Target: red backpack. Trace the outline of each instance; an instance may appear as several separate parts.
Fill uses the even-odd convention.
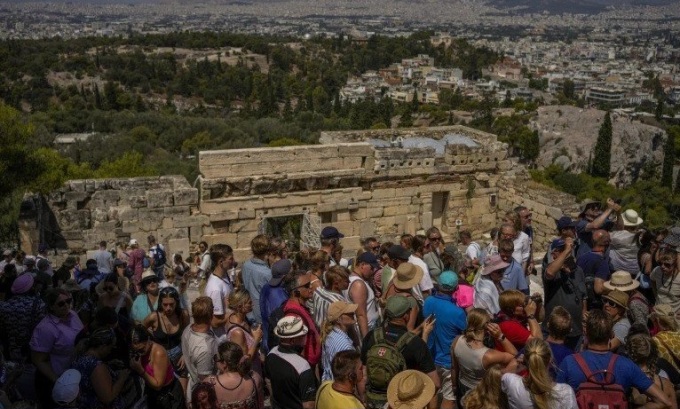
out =
[[[592,372],[583,358],[582,354],[573,354],[576,361],[586,378],[584,382],[580,384],[576,391],[576,398],[579,409],[628,409],[628,402],[624,389],[621,385],[614,383],[614,368],[618,355],[612,354],[607,369],[594,372]],[[598,380],[596,375],[601,375],[602,380]]]

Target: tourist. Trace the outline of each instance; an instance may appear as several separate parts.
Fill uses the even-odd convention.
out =
[[[240,346],[230,341],[227,341],[219,345],[216,357],[216,364],[219,374],[210,377],[206,380],[213,385],[216,395],[217,407],[221,409],[264,409],[263,386],[263,380],[260,374],[250,369],[250,360]]]
[[[74,360],[71,366],[81,374],[80,387],[80,396],[78,407],[84,409],[101,409],[105,408],[118,409],[125,409],[126,403],[122,397],[122,393],[131,372],[127,368],[115,373],[106,362],[116,344],[116,336],[113,330],[106,328],[101,328],[91,333],[85,341],[85,352]]]
[[[45,408],[52,406],[50,394],[53,386],[57,379],[70,365],[75,349],[75,341],[77,336],[84,328],[83,324],[76,313],[72,310],[71,306],[73,299],[70,293],[61,289],[51,289],[45,296],[45,300],[48,310],[47,315],[38,323],[33,332],[29,345],[31,352],[31,359],[36,368],[35,384],[39,402]]]
[[[500,307],[498,303],[499,295],[503,290],[501,282],[504,277],[504,271],[510,264],[502,260],[499,254],[487,258],[485,266],[481,272],[475,283],[474,307],[484,309],[490,316],[494,316],[500,311]]]
[[[473,266],[477,267],[483,264],[482,251],[480,245],[472,240],[472,236],[469,230],[464,229],[460,231],[459,236],[460,241],[463,246],[465,246],[465,255],[470,262],[471,262]]]
[[[406,327],[410,330],[414,329],[423,322],[424,318],[422,310],[422,300],[418,301],[417,297],[418,293],[414,289],[418,286],[422,279],[424,273],[420,267],[409,262],[400,263],[388,287],[387,292],[383,295],[383,299],[386,300],[393,296],[398,295],[413,298],[414,302],[410,312],[410,317]]]
[[[443,242],[441,233],[438,228],[433,226],[426,231],[427,243],[429,245],[430,251],[425,254],[423,260],[427,266],[433,282],[436,282],[440,274],[444,271],[445,267],[441,255],[445,247]]]
[[[193,323],[185,328],[182,334],[181,340],[182,354],[186,368],[189,373],[187,391],[191,391],[196,383],[202,382],[209,376],[213,374],[215,369],[215,364],[213,358],[217,352],[217,337],[211,328],[211,324],[213,312],[213,306],[210,297],[202,296],[193,301],[192,306],[192,313]],[[192,395],[187,392],[188,399],[192,400]]]
[[[98,250],[94,251],[93,257],[96,261],[98,270],[103,274],[108,274],[112,271],[113,267],[113,259],[110,251],[106,250],[107,242],[105,241],[100,241]]]
[[[321,350],[320,335],[310,312],[307,308],[307,303],[312,299],[313,295],[311,288],[312,275],[305,272],[294,272],[286,278],[287,287],[290,297],[283,305],[283,312],[285,316],[294,316],[300,318],[305,326],[306,337],[304,339],[304,346],[302,355],[307,361],[311,367],[315,367],[320,361],[321,357]]]
[[[359,394],[359,388],[363,381],[364,377],[364,367],[361,361],[359,353],[353,350],[343,350],[334,355],[332,361],[329,365],[332,376],[329,380],[324,380],[317,392],[315,404],[315,409],[363,409],[364,405],[357,395]]]
[[[132,281],[135,286],[136,293],[139,293],[142,289],[141,283],[142,279],[142,274],[145,268],[144,264],[144,260],[146,256],[144,250],[140,248],[137,239],[131,239],[128,245],[131,251],[127,252],[127,256],[128,254],[127,264],[130,269],[132,273]]]
[[[251,242],[251,250],[253,257],[244,263],[241,272],[242,281],[245,288],[251,295],[253,303],[253,311],[250,315],[257,323],[261,323],[262,318],[259,305],[260,295],[262,288],[272,277],[272,272],[266,260],[270,245],[269,239],[265,234],[256,235]]]
[[[621,207],[610,198],[606,200],[607,208],[602,212],[600,202],[586,199],[583,203],[576,226],[576,231],[579,241],[579,245],[576,252],[577,259],[583,255],[589,253],[595,244],[593,235],[596,230],[611,231],[614,225],[610,218],[613,215],[618,216]]]
[[[462,407],[466,409],[504,409],[508,406],[505,403],[506,399],[501,390],[501,381],[504,367],[499,364],[495,364],[488,367],[488,368],[477,383],[475,387],[470,390],[467,394],[461,396]]]
[[[638,263],[639,241],[639,226],[643,224],[643,219],[639,217],[637,212],[632,209],[626,209],[617,220],[615,228],[610,234],[611,241],[609,250],[610,262],[612,270],[619,270],[629,272],[632,277],[637,277],[640,272],[640,267]]]
[[[139,284],[141,291],[141,293],[137,295],[133,303],[131,317],[135,323],[142,323],[146,317],[158,308],[159,284],[159,279],[154,272],[150,270],[146,270],[142,275]]]
[[[19,363],[25,363],[29,361],[31,351],[27,347],[36,326],[45,316],[47,308],[43,301],[33,290],[34,278],[29,274],[22,274],[13,281],[11,288],[11,297],[6,301],[0,302],[0,340],[5,352],[5,358],[11,361]],[[10,268],[14,266],[9,264]]]
[[[318,328],[322,328],[327,318],[328,309],[331,304],[337,301],[347,301],[343,294],[349,287],[349,274],[347,269],[341,266],[337,265],[328,269],[325,275],[325,285],[317,288],[314,292],[312,300],[312,307],[311,311]]]
[[[514,371],[517,365],[516,355],[517,351],[511,342],[503,335],[498,324],[491,322],[488,313],[483,309],[475,308],[467,315],[467,327],[463,335],[457,337],[453,342],[450,349],[453,363],[451,377],[455,396],[462,397],[478,385],[489,368],[496,364],[502,365],[504,373]],[[487,334],[502,345],[505,352],[489,348],[484,345],[484,339]]]
[[[162,244],[158,243],[154,235],[149,235],[147,239],[149,250],[148,256],[150,261],[150,268],[155,272],[159,279],[163,280],[167,261],[165,248]]]
[[[657,363],[659,356],[659,352],[655,343],[648,334],[636,334],[629,337],[626,341],[626,356],[637,365],[648,378],[665,394],[667,399],[672,403],[670,409],[677,409],[677,400],[674,386],[668,378],[668,375],[659,368]],[[632,406],[636,408],[645,406],[649,401],[648,397],[633,388],[631,396]]]
[[[546,339],[552,353],[554,365],[550,365],[550,372],[555,378],[556,372],[556,368],[558,368],[565,357],[574,353],[574,348],[571,348],[566,342],[572,331],[573,325],[573,319],[568,310],[559,305],[554,307],[547,319],[547,323],[546,327],[548,335]]]
[[[217,399],[215,388],[212,384],[205,382],[199,382],[192,390],[190,396],[190,409],[219,409]]]
[[[612,382],[622,386],[627,397],[631,388],[634,387],[651,398],[654,403],[659,404],[663,407],[670,407],[671,403],[661,389],[652,382],[642,371],[638,366],[627,358],[611,352],[610,343],[612,331],[612,323],[610,315],[601,310],[594,310],[589,312],[585,324],[585,335],[587,342],[583,352],[568,356],[563,360],[558,372],[556,382],[569,384],[576,391],[580,385],[588,379],[576,359],[578,355],[582,358],[590,372],[605,371],[613,364]]]
[[[263,375],[262,362],[260,358],[259,350],[260,342],[263,336],[263,331],[260,325],[256,324],[252,327],[247,319],[247,315],[253,311],[253,303],[249,293],[245,289],[239,288],[232,292],[229,296],[228,302],[230,310],[233,311],[228,317],[226,327],[226,340],[230,341],[241,347],[246,358],[251,361],[253,371],[261,376]]]
[[[554,249],[553,244],[558,243],[554,240],[561,239],[565,244],[569,238],[572,242],[571,251],[572,251],[571,255],[574,259],[576,239],[576,233],[575,229],[576,221],[574,221],[568,216],[563,216],[556,221],[556,228],[558,236],[556,239],[551,241],[542,262],[543,271],[545,271],[548,265],[554,261],[553,252]]]
[[[652,321],[658,330],[653,339],[656,344],[659,351],[659,355],[667,361],[674,367],[676,371],[680,371],[680,327],[675,317],[675,313],[669,305],[663,304],[657,304],[654,308],[652,315]]]
[[[358,306],[355,304],[350,304],[344,301],[335,301],[329,305],[326,320],[322,323],[321,332],[322,354],[322,363],[323,373],[321,379],[324,381],[333,380],[332,367],[332,362],[337,353],[348,350],[356,350],[353,341],[348,334],[350,330],[356,323],[355,312]],[[334,268],[340,267],[336,265]]]
[[[216,244],[211,247],[210,255],[211,263],[213,270],[207,280],[204,292],[205,295],[211,298],[214,309],[213,314],[212,325],[216,332],[217,337],[224,335],[224,327],[227,322],[230,311],[228,311],[228,298],[234,288],[234,286],[229,276],[229,270],[233,268],[235,264],[232,247],[225,244]]]
[[[320,236],[320,250],[325,252],[331,257],[330,262],[331,266],[338,265],[336,261],[332,256],[334,255],[336,247],[340,244],[340,241],[344,236],[338,229],[332,226],[327,226],[322,229]],[[346,267],[351,268],[349,265]]]
[[[451,381],[452,360],[450,350],[454,339],[463,333],[467,325],[465,311],[456,304],[453,298],[453,294],[458,285],[458,277],[453,271],[447,270],[440,274],[438,284],[436,283],[437,293],[429,297],[425,301],[423,309],[423,315],[436,317],[433,331],[428,340],[428,347],[434,359],[438,374],[441,380],[441,390],[442,398],[441,409],[452,409],[456,400]]]
[[[540,306],[539,299],[527,296],[521,292],[516,290],[505,290],[500,294],[499,299],[500,312],[495,317],[495,321],[499,326],[503,334],[513,345],[518,350],[522,349],[529,340],[535,338],[543,339],[543,337],[539,320]],[[504,350],[504,344],[496,341],[496,349],[500,350]]]
[[[432,278],[431,278],[428,266],[423,259],[426,252],[427,237],[423,235],[415,235],[411,242],[411,254],[408,260],[408,262],[413,264],[421,268],[423,272],[421,279],[418,285],[423,298],[421,302],[429,295],[434,287]]]
[[[369,284],[371,282],[373,275],[380,267],[376,256],[371,252],[366,252],[357,257],[352,273],[349,275],[349,286],[346,292],[346,298],[349,302],[359,305],[356,313],[360,338],[365,337],[368,332],[378,326],[380,317],[378,303],[373,290]]]
[[[680,268],[678,268],[678,259],[676,251],[665,250],[660,253],[659,260],[659,267],[655,268],[651,274],[652,288],[656,299],[656,303],[669,305],[673,310],[676,315],[676,319],[680,319],[680,276]]]
[[[504,238],[499,241],[498,247],[499,255],[503,261],[509,264],[504,271],[501,285],[504,290],[518,290],[528,296],[530,292],[529,287],[524,269],[520,263],[513,257],[514,248],[515,244],[510,239]]]
[[[587,246],[590,250],[584,253],[579,250],[585,245],[581,242],[577,254],[581,254],[576,260],[576,265],[583,270],[585,278],[587,295],[587,310],[600,309],[603,307],[602,296],[607,291],[603,283],[610,279],[611,274],[607,252],[610,241],[610,237],[608,232],[604,230],[596,230],[589,235],[592,239],[591,244]]]
[[[131,313],[133,305],[133,301],[126,291],[121,291],[119,285],[119,276],[115,273],[109,273],[102,282],[101,287],[101,291],[98,296],[97,301],[97,309],[108,307],[114,309],[114,310],[118,317],[119,324],[127,331],[131,328]]]
[[[522,267],[522,271],[526,271],[527,266],[528,266],[531,253],[531,241],[527,234],[521,231],[521,221],[517,213],[511,211],[506,213],[503,224],[500,226],[499,235],[499,241],[504,239],[513,241],[514,247],[512,258]]]
[[[574,350],[582,336],[582,326],[581,321],[583,314],[586,310],[586,287],[585,276],[582,269],[577,265],[573,257],[574,242],[572,237],[554,239],[551,244],[551,261],[545,268],[542,275],[545,298],[545,316],[550,316],[555,308],[560,307],[564,308],[571,317],[571,329],[565,339],[565,343],[569,349]],[[542,324],[543,332],[547,331],[549,320],[544,320]]]
[[[157,309],[146,317],[143,322],[143,326],[149,330],[152,335],[153,341],[163,346],[184,391],[186,391],[188,382],[188,374],[182,353],[181,340],[184,329],[189,325],[190,318],[188,311],[182,308],[180,296],[176,289],[172,287],[165,287],[159,291],[159,297]]]
[[[271,399],[273,408],[300,409],[308,409],[313,407],[317,389],[317,384],[314,372],[308,361],[298,353],[305,347],[305,340],[308,330],[300,317],[287,316],[278,321],[274,333],[281,342],[268,353],[265,363],[265,371],[273,386]]]
[[[292,268],[292,264],[290,260],[286,258],[282,258],[271,265],[272,277],[263,287],[260,296],[260,309],[263,335],[262,344],[263,352],[269,352],[268,340],[269,332],[269,317],[274,310],[282,305],[288,298],[288,294],[284,288],[283,281],[287,274],[291,272]]]

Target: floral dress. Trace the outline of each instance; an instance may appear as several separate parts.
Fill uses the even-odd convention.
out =
[[[116,397],[110,405],[104,405],[98,398],[94,389],[91,378],[94,371],[98,365],[104,363],[99,359],[90,355],[82,355],[72,363],[72,368],[77,370],[81,373],[80,388],[80,397],[78,403],[78,408],[85,409],[101,409],[105,408],[118,409],[122,409],[126,406],[121,396]],[[116,374],[107,366],[112,382],[116,381]]]

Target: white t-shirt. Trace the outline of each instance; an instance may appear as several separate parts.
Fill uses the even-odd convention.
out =
[[[481,308],[487,311],[489,314],[494,315],[500,311],[499,300],[499,293],[497,288],[493,281],[485,278],[478,274],[478,278],[475,282],[474,287],[475,291],[474,296],[474,302],[473,306],[476,308]]]
[[[466,258],[467,256],[470,260],[474,260],[476,259],[481,261],[481,247],[475,242],[471,242],[467,247],[465,252]]]
[[[420,267],[423,271],[423,277],[420,282],[419,285],[421,293],[432,290],[434,286],[429,271],[427,264],[421,259],[413,255],[412,254],[409,258],[408,262]]]
[[[209,252],[207,251],[201,255],[201,263],[199,267],[199,268],[204,274],[209,271],[210,271],[212,267],[212,263]]]
[[[520,232],[516,239],[513,242],[514,246],[514,250],[512,256],[523,268],[525,263],[529,259],[531,251],[531,241],[528,235],[524,232]]]
[[[213,274],[211,274],[206,284],[205,291],[205,295],[211,298],[213,305],[213,313],[216,315],[223,315],[227,309],[227,298],[233,290],[233,285],[227,279],[223,279]]]
[[[503,392],[507,394],[508,398],[508,407],[514,409],[533,409],[534,407],[529,391],[525,387],[522,377],[511,373],[507,373],[502,376],[501,388]],[[552,409],[578,409],[575,394],[573,390],[568,384],[556,383],[553,388],[553,392],[554,400],[552,400],[549,406]]]

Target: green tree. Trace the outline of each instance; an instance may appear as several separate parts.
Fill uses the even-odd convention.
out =
[[[664,106],[663,101],[660,97],[657,101],[657,104],[655,110],[655,118],[659,121],[661,121],[663,117]]]
[[[602,177],[607,179],[610,177],[611,161],[612,128],[610,112],[608,111],[605,115],[604,120],[598,132],[598,136],[594,150],[594,154],[592,166],[590,172],[591,176]]]
[[[672,188],[673,171],[673,167],[675,162],[675,140],[674,136],[669,133],[667,137],[664,149],[664,157],[663,161],[662,170],[661,185],[668,188]]]
[[[153,176],[157,175],[157,172],[151,167],[145,164],[143,155],[138,152],[127,152],[113,161],[104,161],[99,169],[95,170],[95,177],[100,178],[123,177],[130,177]]]
[[[573,81],[569,79],[565,79],[563,83],[563,94],[566,98],[571,99],[575,99],[575,85]]]

